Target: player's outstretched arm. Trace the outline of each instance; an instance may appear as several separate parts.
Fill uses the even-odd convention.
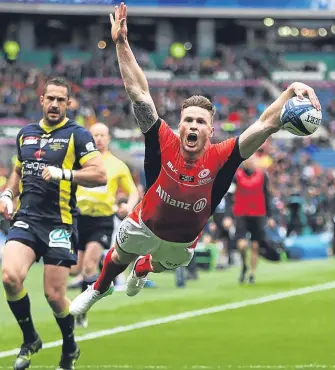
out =
[[[265,142],[267,138],[280,129],[280,113],[286,101],[296,95],[297,97],[302,99],[306,94],[316,109],[320,110],[321,108],[319,101],[313,89],[309,86],[299,82],[294,82],[265,110],[258,120],[244,131],[240,136],[239,141],[239,147],[242,158],[248,158]]]
[[[142,132],[145,133],[154,125],[158,118],[158,115],[152,98],[150,94],[147,80],[143,72],[138,64],[127,40],[127,8],[125,4],[121,2],[120,7],[115,6],[115,16],[110,15],[112,39],[116,45],[117,55],[121,75],[127,92],[133,104],[134,112],[137,121]]]

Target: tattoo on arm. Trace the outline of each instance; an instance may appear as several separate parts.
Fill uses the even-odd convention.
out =
[[[134,112],[137,122],[142,132],[144,133],[148,132],[150,128],[154,125],[158,118],[156,111],[152,104],[147,103],[143,101],[135,101],[133,104]]]

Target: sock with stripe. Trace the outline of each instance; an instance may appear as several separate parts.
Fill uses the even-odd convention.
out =
[[[10,295],[6,293],[6,297],[8,304],[20,327],[23,334],[24,343],[30,343],[35,341],[38,336],[33,323],[31,315],[31,309],[30,300],[28,294],[24,288],[22,291],[15,295]]]
[[[146,276],[149,272],[153,272],[153,268],[151,262],[151,256],[152,255],[148,254],[137,261],[135,268],[135,270],[134,268],[137,277],[142,277]]]
[[[104,261],[103,267],[102,271],[97,280],[94,284],[94,289],[100,291],[98,292],[102,293],[106,292],[109,288],[113,280],[129,266],[127,265],[119,265],[114,263],[112,259],[112,255],[114,248],[113,248],[108,251],[108,252]]]
[[[70,314],[69,313],[69,309],[67,309],[67,310],[61,313],[54,313],[55,318],[58,325],[61,331],[63,338],[62,353],[73,353],[76,349],[77,347],[75,342],[74,333],[74,317]]]

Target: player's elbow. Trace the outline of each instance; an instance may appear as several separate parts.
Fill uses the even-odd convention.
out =
[[[101,166],[94,166],[94,171],[92,172],[92,176],[90,176],[90,179],[85,186],[88,187],[92,187],[103,186],[107,184],[107,174],[106,170],[103,165]]]

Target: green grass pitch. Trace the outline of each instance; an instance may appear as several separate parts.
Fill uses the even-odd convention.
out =
[[[141,328],[79,342],[82,354],[76,369],[210,369],[334,369],[335,360],[334,289],[328,289],[259,304],[242,307]],[[181,313],[270,295],[296,289],[335,281],[334,260],[329,260],[272,264],[261,261],[257,275],[256,285],[237,285],[238,268],[217,272],[202,272],[198,281],[188,282],[186,288],[176,288],[174,274],[168,273],[152,276],[159,287],[155,289],[145,289],[137,296],[129,299],[124,292],[117,292],[96,304],[89,314],[89,328],[76,330],[76,336],[128,325]],[[59,330],[43,295],[42,286],[42,265],[36,265],[31,270],[25,285],[31,297],[33,316],[36,327],[44,343],[61,339]],[[0,369],[11,369],[15,355],[2,357],[2,352],[14,349],[21,344],[21,334],[3,297],[0,301]],[[61,347],[44,348],[33,359],[31,369],[56,369],[60,356]],[[79,292],[69,291],[70,298]]]

